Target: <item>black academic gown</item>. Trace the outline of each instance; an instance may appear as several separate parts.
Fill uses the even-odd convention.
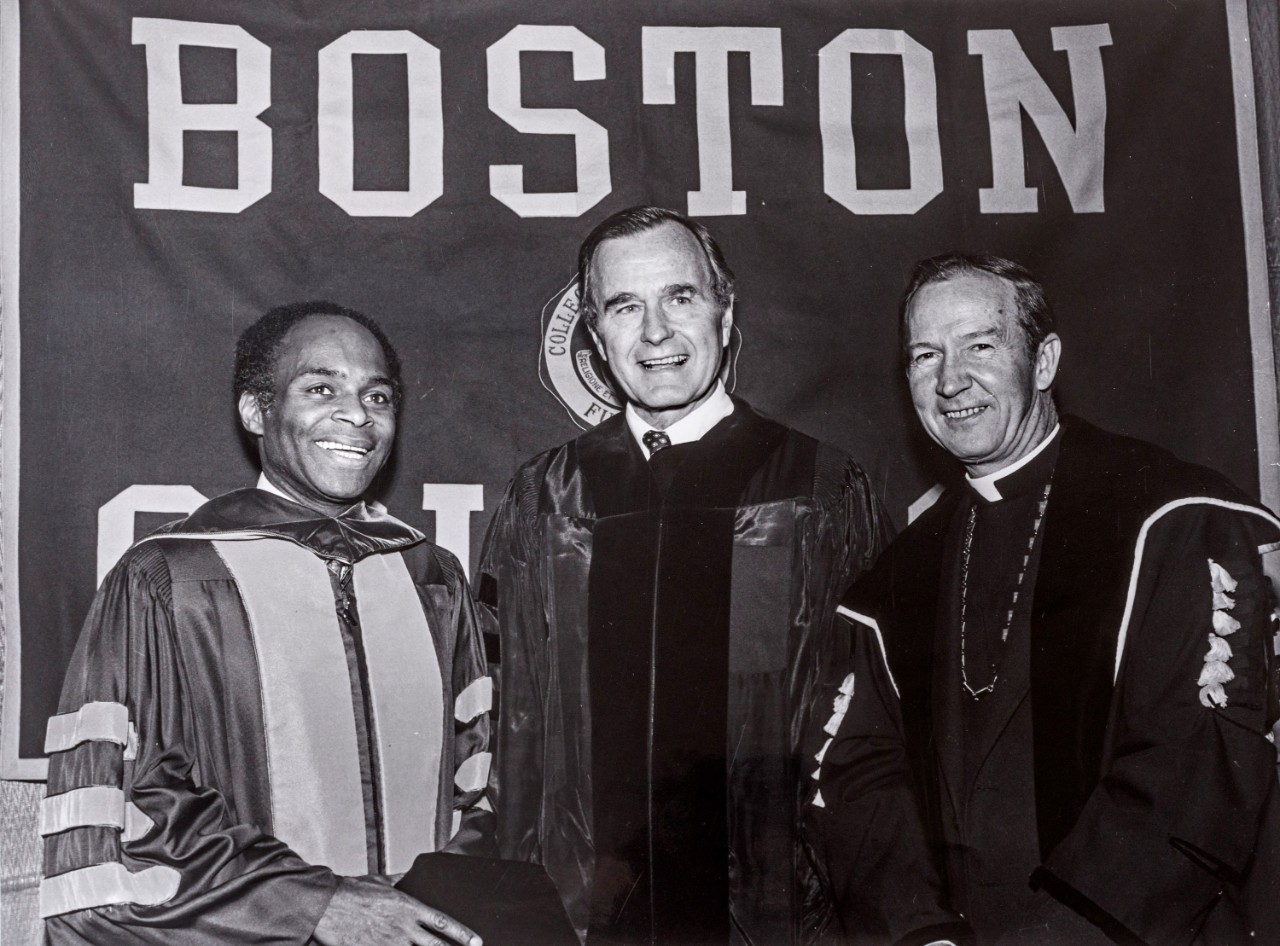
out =
[[[815,687],[837,656],[830,634],[832,608],[842,588],[869,565],[884,543],[886,524],[862,471],[846,455],[762,417],[738,400],[734,411],[695,444],[671,446],[648,464],[621,416],[529,462],[518,472],[490,527],[481,563],[480,596],[495,613],[502,640],[497,784],[500,844],[505,856],[542,862],[559,888],[574,922],[588,942],[797,943],[814,936],[828,918],[818,881],[797,826],[806,786],[798,755]]]
[[[1270,592],[1261,563],[1280,538],[1280,523],[1216,474],[1178,461],[1165,451],[1066,418],[1047,511],[1025,638],[1012,637],[1006,659],[1026,668],[1025,690],[1012,667],[993,695],[994,716],[965,760],[954,611],[957,534],[972,496],[967,487],[953,489],[909,528],[841,606],[854,636],[852,674],[832,677],[829,728],[836,734],[821,758],[821,807],[811,808],[810,824],[840,898],[842,920],[851,941],[919,941],[963,932],[962,912],[975,922],[980,942],[1079,942],[1100,932],[1121,943],[1280,942],[1274,891],[1280,872],[1274,748],[1267,737],[1275,715]],[[1203,684],[1211,662],[1230,668],[1221,706]],[[1002,916],[984,886],[1026,884]],[[961,843],[967,836],[1004,855],[983,861]],[[846,706],[833,707],[836,686],[852,691]]]
[[[49,727],[50,760],[41,909],[47,918],[46,941],[55,946],[304,946],[343,875],[405,870],[423,849],[488,854],[492,839],[492,810],[484,794],[489,761],[488,681],[474,603],[458,560],[385,512],[360,504],[333,518],[263,490],[243,489],[216,498],[127,551],[97,593],[67,671],[59,708]],[[343,633],[328,561],[350,568],[350,624]]]

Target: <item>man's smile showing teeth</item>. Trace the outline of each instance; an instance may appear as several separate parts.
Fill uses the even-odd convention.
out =
[[[647,370],[655,370],[663,368],[682,365],[689,360],[687,355],[673,355],[660,358],[642,360],[638,363]]]
[[[317,446],[325,450],[337,453],[340,455],[355,458],[362,458],[371,451],[367,448],[331,441],[321,441],[316,441]]]
[[[943,414],[949,419],[964,419],[973,416],[986,410],[986,406],[981,406],[957,410],[943,411]]]

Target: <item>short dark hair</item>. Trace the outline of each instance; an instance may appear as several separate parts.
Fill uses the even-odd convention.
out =
[[[1018,308],[1018,323],[1023,330],[1029,359],[1034,359],[1041,344],[1049,334],[1056,332],[1056,319],[1042,285],[1025,267],[1014,261],[991,254],[946,253],[920,261],[915,267],[903,296],[900,309],[900,331],[904,340],[903,349],[905,353],[906,320],[910,305],[916,294],[927,285],[946,281],[958,275],[973,274],[986,274],[1005,280],[1013,287]]]
[[[236,343],[234,378],[234,396],[237,402],[243,393],[252,394],[264,412],[273,406],[275,373],[284,337],[294,326],[312,316],[337,316],[347,318],[368,330],[379,343],[386,361],[393,393],[393,402],[398,408],[402,393],[401,367],[397,353],[382,328],[371,318],[355,310],[322,300],[285,304],[271,309],[243,331]]]
[[[716,302],[725,308],[733,301],[735,277],[715,239],[703,225],[673,210],[654,206],[636,206],[616,212],[597,225],[581,244],[578,255],[578,282],[582,311],[589,325],[594,326],[599,316],[593,296],[592,268],[597,250],[607,240],[634,235],[654,229],[666,223],[672,223],[682,226],[692,234],[701,247],[711,273],[711,289]]]

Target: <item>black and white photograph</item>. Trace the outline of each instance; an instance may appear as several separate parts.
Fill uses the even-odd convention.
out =
[[[1275,0],[445,0],[0,0],[0,946],[1264,946],[1280,939],[1280,12]]]

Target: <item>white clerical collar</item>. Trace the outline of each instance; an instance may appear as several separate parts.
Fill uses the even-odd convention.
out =
[[[1031,462],[1047,448],[1057,435],[1061,425],[1056,423],[1051,432],[1030,452],[1018,460],[992,473],[979,477],[971,477],[966,473],[966,482],[981,496],[992,503],[1003,498],[997,486],[997,482],[1021,469]]]
[[[265,472],[260,472],[256,488],[275,495],[300,505],[307,505],[276,486],[267,476]],[[366,502],[367,507],[373,510],[385,513],[387,509],[380,503],[371,500]],[[352,502],[353,507],[358,502]]]
[[[669,426],[663,431],[669,438],[672,444],[690,443],[699,440],[721,420],[734,412],[734,405],[721,380],[717,379],[714,389],[708,398],[687,415]],[[643,442],[643,435],[654,428],[640,417],[633,405],[629,402],[625,409],[626,422],[632,434],[646,458],[650,458],[650,452]]]

